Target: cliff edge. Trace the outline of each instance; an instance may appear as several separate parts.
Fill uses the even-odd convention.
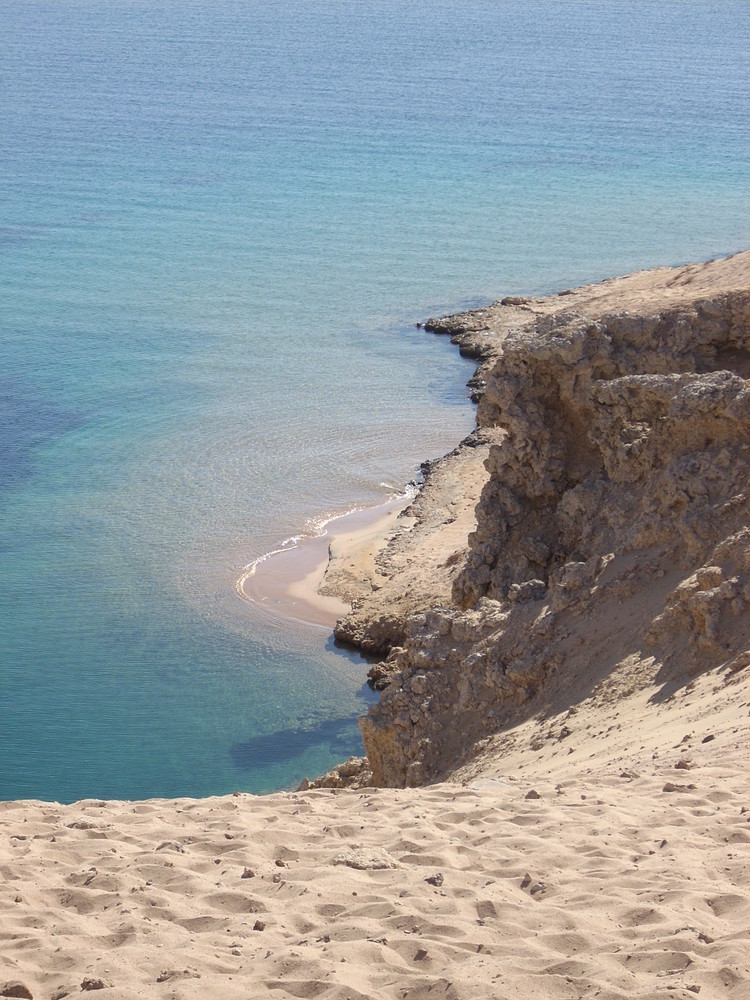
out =
[[[442,777],[479,754],[503,731],[539,712],[557,712],[588,700],[652,688],[652,699],[665,698],[700,672],[719,669],[732,678],[750,662],[750,252],[719,261],[640,273],[544,298],[507,298],[489,308],[429,322],[428,329],[449,335],[480,364],[475,378],[478,430],[470,441],[444,460],[443,476],[461,460],[471,465],[469,496],[481,468],[481,495],[472,515],[468,538],[457,544],[454,521],[449,543],[433,520],[431,551],[423,566],[427,580],[449,565],[431,604],[425,588],[403,586],[400,603],[390,605],[387,585],[356,601],[353,616],[372,649],[391,649],[375,673],[385,690],[360,724],[374,784],[411,787]],[[382,574],[398,589],[399,559],[415,575],[413,552],[420,546],[419,523],[407,510],[405,528],[392,539],[382,557]],[[357,641],[351,615],[337,629],[342,638]],[[447,475],[455,508],[459,503],[461,479]],[[440,507],[428,474],[427,495]],[[379,642],[376,625],[389,623]]]

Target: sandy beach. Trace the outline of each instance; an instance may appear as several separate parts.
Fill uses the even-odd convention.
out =
[[[350,516],[292,551],[267,559],[237,585],[262,611],[335,630],[340,639],[382,657],[372,675],[384,694],[362,723],[367,760],[354,759],[295,792],[171,801],[0,802],[0,996],[54,1000],[98,989],[111,998],[321,998],[325,1000],[455,1000],[743,998],[750,997],[750,778],[748,747],[750,640],[750,537],[747,488],[750,447],[750,253],[723,261],[647,272],[540,299],[514,299],[429,324],[477,360],[478,429],[428,472],[414,501]]]
[[[281,548],[257,560],[242,573],[236,584],[238,594],[253,605],[259,611],[279,618],[332,629],[338,619],[348,612],[351,604],[350,592],[342,581],[335,589],[323,587],[329,561],[341,553],[351,567],[352,585],[359,589],[373,571],[375,555],[391,537],[397,515],[409,504],[409,497],[399,496],[377,506],[353,510],[328,521],[318,534],[309,535],[293,541],[288,548]]]

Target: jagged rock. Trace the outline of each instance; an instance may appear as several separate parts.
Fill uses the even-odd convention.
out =
[[[729,260],[658,274],[649,287],[648,309],[638,314],[620,288],[647,288],[644,277],[632,276],[605,288],[576,289],[560,301],[530,299],[430,323],[428,329],[487,341],[477,422],[492,437],[485,464],[486,476],[465,561],[454,579],[451,600],[407,618],[386,665],[377,670],[384,686],[380,701],[360,723],[375,785],[416,785],[440,776],[466,758],[477,741],[507,725],[544,690],[595,689],[599,680],[626,664],[634,679],[677,682],[700,670],[735,663],[750,646],[750,334],[749,254]],[[625,301],[629,308],[607,312],[606,305]],[[493,328],[498,330],[494,356],[490,345]]]
[[[692,673],[698,670],[708,659],[727,658],[727,636],[738,630],[746,636],[749,631],[747,619],[750,602],[750,528],[744,528],[722,541],[711,550],[709,561],[680,582],[668,595],[663,611],[654,619],[647,635],[649,642],[661,648],[665,659],[671,661],[678,655]]]
[[[372,785],[372,773],[367,758],[352,756],[346,761],[320,777],[313,780],[303,779],[296,791],[303,791],[315,788],[355,788],[368,787]]]
[[[609,534],[621,550],[647,548],[674,534],[670,527],[676,516],[686,525],[679,533],[693,555],[703,544],[699,515],[707,506],[719,507],[741,494],[748,481],[747,427],[750,416],[750,393],[745,379],[734,372],[704,370],[726,359],[728,345],[736,356],[748,351],[747,293],[724,296],[722,311],[714,301],[707,313],[701,304],[648,317],[610,316],[593,323],[581,315],[565,313],[540,320],[534,329],[511,333],[488,381],[478,415],[479,422],[500,424],[508,433],[503,443],[493,446],[486,464],[490,475],[477,508],[477,528],[470,540],[469,559],[454,585],[455,601],[468,608],[482,596],[507,598],[511,588],[535,579],[548,583],[555,570],[603,555],[601,543]]]
[[[373,690],[382,691],[391,683],[398,669],[392,659],[374,664],[368,671],[368,683]]]

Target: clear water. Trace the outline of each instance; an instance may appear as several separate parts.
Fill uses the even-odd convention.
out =
[[[415,329],[416,320],[513,292],[545,291],[642,267],[721,255],[748,246],[748,3],[590,0],[245,2],[194,0],[0,0],[0,798],[137,797],[269,790],[293,784],[360,749],[355,719],[367,704],[364,663],[334,650],[325,631],[263,621],[237,598],[233,585],[243,566],[319,515],[378,500],[413,476],[419,462],[449,449],[474,423],[463,385],[471,370],[446,343]]]

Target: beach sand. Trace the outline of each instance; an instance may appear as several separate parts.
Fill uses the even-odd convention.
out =
[[[103,983],[111,998],[250,998],[262,996],[365,1000],[372,998],[515,998],[748,997],[750,799],[747,776],[747,687],[711,672],[671,699],[654,703],[643,690],[622,698],[590,698],[571,713],[528,720],[449,782],[418,789],[315,790],[258,797],[243,795],[201,800],[0,804],[0,982],[19,982],[28,990],[0,994],[49,998],[76,995]]]
[[[350,610],[351,598],[343,586],[335,593],[321,590],[332,553],[344,553],[352,574],[359,584],[373,573],[375,555],[389,538],[398,515],[410,501],[411,497],[400,496],[379,505],[350,511],[327,522],[321,533],[304,537],[288,548],[274,552],[253,564],[241,575],[236,586],[240,596],[254,605],[257,610],[275,617],[324,627],[329,631],[339,618]]]

